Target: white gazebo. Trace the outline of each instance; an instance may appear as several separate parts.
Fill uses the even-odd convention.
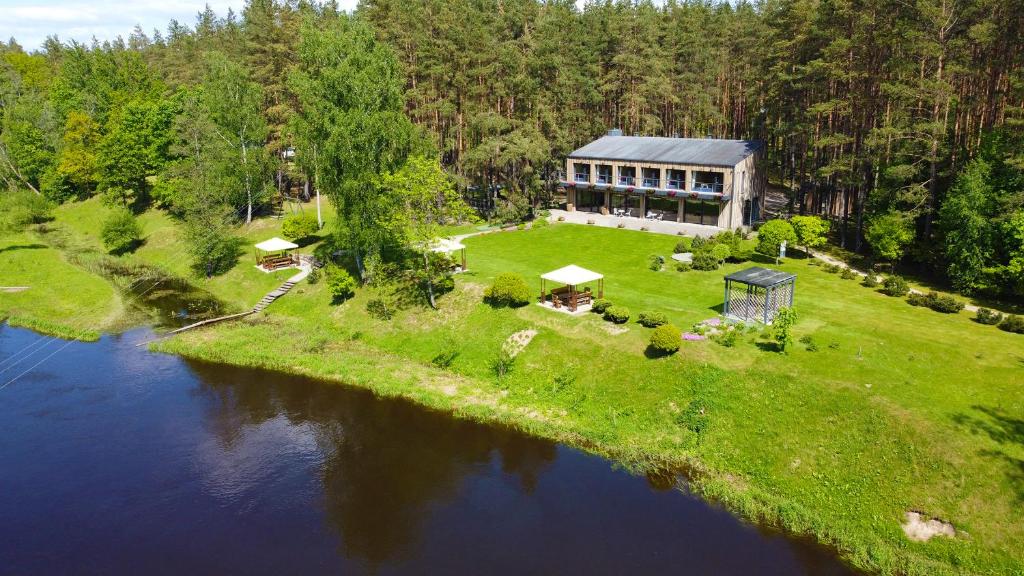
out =
[[[459,251],[461,263],[461,271],[467,270],[466,250],[466,246],[456,239],[443,238],[437,240],[431,245],[430,250],[435,253],[441,253],[449,255]]]
[[[542,285],[540,301],[542,305],[558,309],[565,307],[571,312],[576,312],[582,308],[589,309],[593,299],[593,295],[589,287],[585,287],[583,291],[578,290],[580,286],[593,282],[597,282],[597,298],[603,298],[603,275],[575,265],[569,265],[542,275]],[[549,298],[545,283],[549,281],[563,286],[561,288],[551,289]]]
[[[292,251],[298,248],[298,245],[278,237],[274,237],[265,241],[255,244],[257,266],[266,271],[270,271],[291,266],[298,265],[298,258]]]

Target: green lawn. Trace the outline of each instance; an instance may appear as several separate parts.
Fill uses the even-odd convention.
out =
[[[498,272],[520,272],[539,295],[541,273],[572,263],[606,274],[605,296],[633,312],[661,311],[682,329],[716,315],[722,303],[723,274],[751,264],[731,264],[716,272],[649,271],[651,254],[669,256],[678,238],[623,230],[559,224],[533,230],[487,234],[467,239],[469,272],[458,276],[455,291],[439,299],[440,309],[410,308],[390,321],[373,320],[364,309],[370,295],[362,290],[350,301],[333,306],[323,284],[303,283],[260,315],[160,342],[158,348],[190,356],[315,375],[398,395],[470,418],[501,422],[605,454],[640,469],[668,465],[688,468],[695,488],[738,512],[835,545],[856,566],[891,573],[1021,573],[1024,564],[1024,337],[974,323],[968,313],[944,315],[886,296],[795,258],[778,267],[796,273],[797,338],[811,336],[819,351],[798,343],[788,355],[777,354],[755,330],[730,349],[714,342],[685,342],[678,355],[653,360],[643,354],[651,331],[631,322],[621,331],[592,314],[574,318],[536,306],[495,310],[481,303],[482,290]],[[144,215],[146,242],[132,258],[184,275],[189,274],[173,220],[156,211]],[[247,254],[228,275],[196,283],[235,306],[250,305],[280,280],[257,271]],[[912,544],[899,525],[909,509],[951,521],[963,536]],[[80,243],[94,242],[103,207],[92,201],[62,208],[57,223]],[[508,336],[527,327],[539,331],[504,379],[495,378],[491,364]],[[278,221],[262,220],[243,230],[248,242],[278,235]],[[53,301],[69,297],[57,286]],[[434,359],[455,354],[446,365]]]
[[[488,234],[467,239],[470,272],[459,276],[457,290],[441,299],[441,310],[410,309],[389,322],[372,319],[365,312],[366,293],[333,307],[320,283],[279,301],[264,316],[165,342],[163,349],[217,360],[265,366],[335,378],[480,419],[501,421],[610,455],[638,466],[670,463],[691,468],[698,489],[748,516],[772,522],[836,545],[857,566],[893,573],[1010,573],[1024,570],[1024,338],[972,322],[969,314],[944,315],[888,297],[795,258],[779,267],[796,273],[797,337],[813,337],[817,353],[800,344],[787,356],[773,351],[753,332],[731,349],[712,342],[689,342],[673,357],[652,360],[643,355],[650,331],[632,322],[622,334],[593,314],[574,318],[532,305],[516,310],[494,310],[479,302],[482,289],[500,271],[520,272],[539,294],[541,273],[572,263],[606,274],[606,297],[634,312],[661,311],[682,328],[715,315],[722,302],[723,274],[750,264],[731,264],[718,272],[649,271],[650,254],[670,255],[676,237],[564,224],[529,231]],[[949,520],[967,536],[911,544],[899,525],[909,509]],[[506,337],[526,327],[540,331],[502,382],[493,376],[490,364]],[[449,349],[459,353],[445,369],[432,365],[431,360]]]

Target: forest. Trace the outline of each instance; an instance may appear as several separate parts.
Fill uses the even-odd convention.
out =
[[[96,195],[131,212],[162,206],[184,223],[197,273],[215,274],[229,263],[236,226],[273,209],[283,191],[323,192],[338,211],[338,241],[366,256],[395,240],[394,209],[408,193],[408,171],[439,173],[467,196],[495,193],[498,203],[484,216],[505,222],[521,221],[555,199],[558,172],[566,154],[614,126],[628,134],[765,140],[771,183],[786,193],[791,214],[820,214],[832,219],[835,244],[878,261],[925,270],[962,293],[1009,299],[1024,297],[1024,31],[1024,7],[1019,0],[768,0],[756,2],[594,1],[579,7],[571,0],[366,0],[350,15],[330,3],[283,0],[249,0],[240,14],[203,11],[191,25],[171,21],[165,31],[137,29],[122,40],[84,44],[51,38],[39,49],[26,50],[13,39],[0,46],[0,168],[7,189],[1,198],[6,226],[36,218],[45,206]]]

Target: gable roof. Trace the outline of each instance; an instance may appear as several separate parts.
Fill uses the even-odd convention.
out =
[[[762,142],[753,140],[733,140],[606,135],[572,152],[568,158],[581,158],[615,161],[629,161],[674,164],[685,164],[732,167],[762,148]]]

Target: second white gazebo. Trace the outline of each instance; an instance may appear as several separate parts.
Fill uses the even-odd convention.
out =
[[[466,252],[466,246],[456,239],[450,238],[443,238],[435,241],[430,248],[432,252],[450,255],[456,252],[460,254],[461,266],[458,271],[464,271],[467,269]]]
[[[576,312],[582,309],[589,309],[593,299],[593,293],[589,287],[585,287],[581,292],[580,287],[586,284],[596,282],[597,286],[597,298],[603,298],[603,275],[575,265],[569,265],[541,275],[542,287],[540,301],[542,305],[550,306],[556,309],[564,307],[571,312]],[[545,287],[548,281],[563,285],[559,288],[552,289],[549,294]]]

